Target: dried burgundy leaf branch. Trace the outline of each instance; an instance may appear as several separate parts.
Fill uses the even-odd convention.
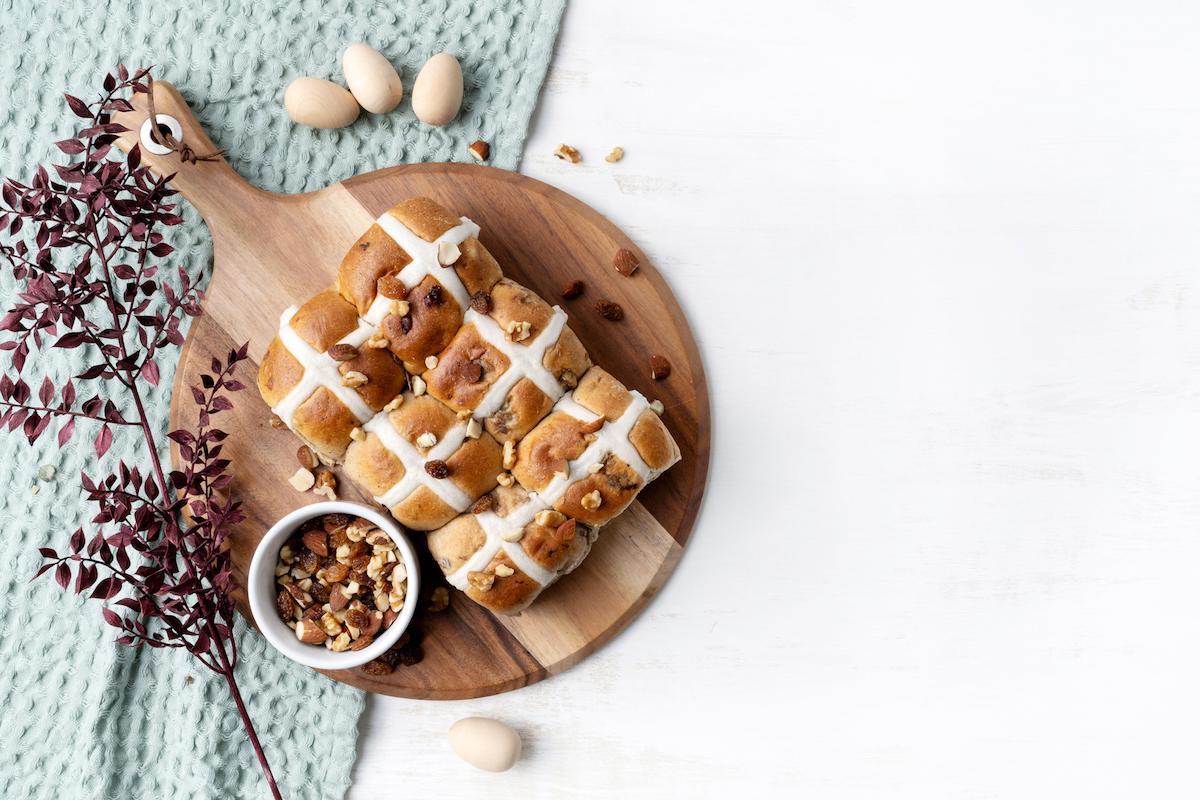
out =
[[[232,526],[244,520],[241,504],[230,496],[230,462],[222,453],[226,433],[213,424],[217,415],[233,407],[228,395],[244,388],[233,372],[248,357],[246,344],[211,362],[211,369],[191,391],[198,408],[196,428],[167,433],[180,455],[181,469],[164,470],[155,430],[146,411],[143,391],[160,383],[159,350],[183,344],[182,320],[200,314],[201,293],[181,266],[174,273],[174,285],[160,276],[161,261],[174,253],[161,231],[182,223],[167,181],[142,165],[138,145],[121,161],[112,146],[126,127],[112,121],[113,113],[134,110],[125,94],[150,92],[150,71],[120,68],[103,79],[103,90],[92,104],[67,94],[67,106],[85,125],[76,136],[55,143],[71,160],[50,170],[40,165],[28,185],[8,178],[0,188],[0,254],[22,288],[15,303],[0,320],[0,352],[8,352],[12,373],[0,376],[0,425],[34,443],[58,420],[57,444],[63,447],[76,433],[76,422],[90,423],[96,456],[103,457],[113,444],[115,429],[131,428],[140,431],[146,468],[119,460],[116,471],[100,478],[81,474],[82,491],[97,509],[87,534],[81,526],[69,538],[67,551],[39,547],[44,562],[35,577],[51,571],[60,587],[104,602],[103,619],[121,632],[117,641],[123,645],[182,649],[225,678],[273,795],[280,793],[234,679],[237,660],[231,562],[226,540]],[[24,374],[31,353],[47,348],[83,349],[85,367],[62,382],[43,376],[35,394]],[[110,397],[126,398],[137,413],[126,417]]]

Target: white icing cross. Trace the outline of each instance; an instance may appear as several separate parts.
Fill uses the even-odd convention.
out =
[[[588,467],[611,453],[622,459],[646,484],[659,473],[648,466],[628,437],[643,411],[649,407],[648,400],[636,390],[632,390],[630,403],[618,419],[602,426],[596,434],[596,440],[584,450],[577,459],[569,462],[567,476],[557,475],[540,493],[530,490],[528,500],[507,517],[501,517],[491,510],[475,514],[474,518],[486,535],[486,542],[455,571],[447,576],[447,581],[462,591],[468,587],[467,576],[471,571],[483,571],[501,549],[522,572],[544,587],[554,582],[558,576],[556,572],[546,569],[529,557],[519,542],[506,542],[503,537],[507,531],[523,529],[541,510],[551,508],[573,483],[588,474]],[[601,418],[575,401],[572,394],[561,397],[554,408],[586,423]]]
[[[414,233],[390,213],[385,213],[377,220],[377,224],[413,259],[397,275],[407,290],[416,287],[427,275],[433,275],[454,298],[464,312],[470,305],[470,295],[453,266],[443,266],[439,260],[439,247],[444,243],[457,246],[480,232],[479,226],[463,216],[459,225],[446,231],[433,242],[428,242]],[[376,306],[380,304],[381,296],[377,296],[367,314],[367,319],[378,325],[386,313],[378,314]],[[378,318],[372,317],[374,311]]]
[[[541,566],[529,556],[519,542],[508,542],[503,539],[504,534],[509,531],[522,529],[532,521],[538,512],[549,508],[536,493],[530,492],[527,501],[504,518],[489,510],[473,516],[487,537],[485,543],[453,573],[447,576],[448,583],[465,592],[468,587],[468,573],[484,570],[501,549],[521,571],[544,587],[554,582],[558,574]]]
[[[338,371],[337,364],[328,354],[317,351],[292,328],[290,321],[298,310],[295,305],[284,310],[280,320],[279,337],[282,344],[302,366],[304,371],[300,380],[271,411],[292,428],[294,414],[299,407],[318,388],[323,387],[333,393],[360,422],[370,419],[374,413],[356,390],[341,383],[342,377]],[[356,336],[357,330],[340,341],[344,343]]]
[[[575,459],[569,462],[566,476],[558,473],[540,492],[541,498],[550,505],[556,503],[573,483],[586,475],[590,465],[601,461],[610,453],[620,458],[647,484],[657,473],[648,466],[628,437],[641,414],[649,405],[645,397],[638,391],[630,390],[631,400],[619,418],[602,426],[596,433],[596,439]],[[562,398],[555,406],[553,413],[560,411],[586,423],[592,422],[601,417],[576,402],[571,394]]]
[[[528,345],[511,341],[495,320],[472,309],[464,315],[464,324],[472,324],[482,339],[507,357],[510,363],[505,371],[489,389],[474,410],[477,415],[486,417],[498,410],[513,387],[523,378],[528,378],[553,401],[562,396],[563,390],[555,377],[543,364],[544,355],[558,340],[566,323],[567,316],[560,307],[554,305],[552,317],[544,329]]]
[[[384,493],[374,499],[389,509],[405,499],[420,486],[426,487],[457,512],[462,513],[474,500],[448,478],[439,480],[428,474],[423,466],[427,460],[446,460],[460,447],[466,437],[466,424],[461,422],[449,430],[443,438],[423,456],[414,445],[402,436],[391,423],[389,412],[382,412],[365,424],[363,429],[374,434],[385,448],[401,461],[405,470],[404,476]]]

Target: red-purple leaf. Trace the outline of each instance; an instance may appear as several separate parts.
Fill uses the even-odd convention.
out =
[[[62,589],[66,589],[68,586],[70,581],[71,573],[69,565],[65,562],[60,562],[55,571],[55,579]]]
[[[78,98],[68,94],[63,94],[70,109],[78,116],[85,119],[92,119],[92,115],[86,103]]]
[[[106,623],[113,627],[120,628],[124,627],[120,616],[115,611],[105,606],[102,610],[103,617]]]
[[[62,427],[59,431],[57,437],[57,443],[60,448],[66,445],[69,441],[73,433],[76,421],[76,417],[70,417],[66,423]]]
[[[105,424],[97,436],[95,443],[95,451],[98,457],[103,457],[110,447],[112,443],[112,433],[108,424]]]
[[[160,375],[159,368],[156,362],[152,361],[147,361],[142,365],[141,372],[141,376],[149,383],[153,386],[159,385]]]
[[[55,388],[48,376],[43,378],[43,382],[39,390],[39,400],[43,406],[49,406],[55,392]]]

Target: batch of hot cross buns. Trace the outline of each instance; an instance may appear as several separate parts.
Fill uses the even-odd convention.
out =
[[[271,411],[328,464],[336,464],[407,528],[428,532],[428,547],[450,583],[481,605],[500,613],[519,613],[547,586],[582,562],[602,526],[626,509],[643,487],[679,459],[679,449],[659,417],[661,409],[593,363],[561,310],[507,277],[478,239],[479,227],[423,197],[400,203],[378,219],[352,247],[341,264],[335,286],[282,313],[278,331],[261,364],[257,384]]]

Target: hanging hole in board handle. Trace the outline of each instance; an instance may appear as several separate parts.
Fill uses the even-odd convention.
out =
[[[155,155],[163,156],[174,152],[172,148],[166,146],[154,140],[151,135],[151,121],[148,117],[141,126],[139,139],[143,149]],[[183,133],[181,123],[175,118],[166,114],[156,114],[157,125],[160,130],[164,128],[168,130],[175,141],[182,143],[183,139]]]

